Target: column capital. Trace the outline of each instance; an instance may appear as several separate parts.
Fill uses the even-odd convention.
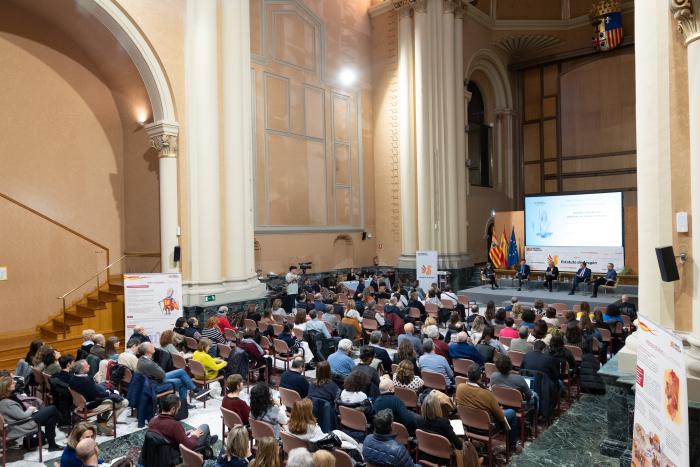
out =
[[[467,12],[468,5],[474,2],[470,1],[468,2],[464,0],[457,0],[456,3],[455,14],[455,18],[458,19],[463,19]]]
[[[179,128],[178,124],[173,122],[168,122],[158,121],[145,126],[146,131],[150,139],[151,145],[154,148],[159,152],[159,157],[177,157],[177,147]]]
[[[443,13],[448,14],[454,14],[457,7],[457,1],[453,0],[442,0],[443,8]]]
[[[393,0],[393,9],[398,13],[400,17],[405,17],[410,16],[410,12],[416,1],[417,0]]]
[[[698,20],[697,12],[699,0],[669,0],[669,7],[677,24],[677,28],[684,38],[686,46],[700,37],[700,27]]]
[[[416,13],[426,13],[427,11],[427,0],[414,0],[414,3],[413,8]]]
[[[496,116],[500,117],[501,116],[508,116],[513,114],[513,109],[509,108],[496,108],[495,111]]]

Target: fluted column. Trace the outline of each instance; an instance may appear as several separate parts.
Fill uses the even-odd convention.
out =
[[[456,255],[458,251],[458,236],[457,181],[457,163],[456,148],[457,144],[456,127],[455,62],[455,14],[456,2],[452,0],[443,0],[442,27],[443,40],[442,49],[443,58],[442,62],[444,84],[443,89],[443,138],[444,150],[441,152],[445,183],[440,190],[444,216],[441,220],[441,228],[445,229],[444,242],[441,252],[450,255]]]
[[[224,137],[224,209],[225,226],[224,233],[224,273],[226,289],[234,291],[234,296],[230,296],[228,300],[239,300],[261,295],[266,289],[259,281],[255,269],[254,238],[252,139],[252,98],[250,44],[250,24],[249,1],[226,1],[221,3],[222,25],[222,61]]]
[[[688,385],[689,400],[700,401],[700,132],[700,88],[700,14],[699,10],[700,4],[699,0],[670,0],[670,7],[687,47],[688,90],[689,125],[690,143],[691,212],[691,256],[690,260],[693,271],[692,322],[692,333],[686,338],[691,345],[687,353]]]
[[[179,272],[179,266],[174,260],[174,249],[178,244],[178,228],[179,224],[177,159],[178,149],[178,124],[174,122],[155,122],[146,126],[146,130],[152,145],[159,153],[159,191],[160,213],[160,238],[161,272]]]
[[[398,56],[399,116],[400,189],[401,205],[401,236],[402,242],[400,266],[405,267],[415,266],[415,253],[417,245],[416,186],[416,166],[413,130],[413,21],[411,17],[411,7],[414,1],[410,0],[394,1],[394,8],[399,17]]]
[[[463,20],[466,9],[461,3],[455,10],[455,24],[454,41],[455,45],[454,56],[455,80],[455,117],[456,141],[457,211],[458,247],[457,252],[463,255],[467,253],[467,209],[466,148],[465,115],[463,103],[464,82],[463,47]]]
[[[431,181],[433,176],[431,162],[430,139],[429,100],[430,92],[429,88],[430,84],[429,69],[430,65],[429,48],[430,39],[426,0],[417,0],[414,6],[414,78],[415,100],[415,137],[417,180],[417,203],[418,249],[423,250],[433,249],[433,232],[434,220],[432,214],[432,194]]]
[[[217,0],[188,0],[186,7],[185,29],[186,33],[185,42],[186,53],[185,78],[187,85],[186,107],[187,123],[187,148],[190,204],[189,217],[191,280],[187,285],[194,295],[209,293],[222,288],[221,259],[221,222],[219,170],[220,147],[218,93]]]

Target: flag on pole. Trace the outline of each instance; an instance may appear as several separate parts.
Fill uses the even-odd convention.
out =
[[[489,256],[494,268],[500,268],[502,261],[502,253],[498,245],[498,242],[495,234],[492,234],[491,242],[491,246],[489,252]]]
[[[501,267],[503,268],[508,267],[507,259],[508,255],[508,242],[505,229],[505,225],[502,233],[500,241],[501,258]]]
[[[508,267],[512,267],[519,263],[519,259],[518,248],[514,229],[513,225],[510,240],[507,261]]]

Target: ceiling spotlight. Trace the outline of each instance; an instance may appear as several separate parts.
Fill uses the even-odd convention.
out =
[[[342,85],[347,86],[352,86],[355,82],[357,78],[357,74],[356,71],[350,68],[344,68],[339,75],[339,79]]]

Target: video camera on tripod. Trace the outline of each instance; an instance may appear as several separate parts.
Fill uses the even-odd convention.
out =
[[[304,274],[308,269],[312,269],[312,265],[313,263],[309,261],[310,262],[302,262],[298,263],[300,268]]]

